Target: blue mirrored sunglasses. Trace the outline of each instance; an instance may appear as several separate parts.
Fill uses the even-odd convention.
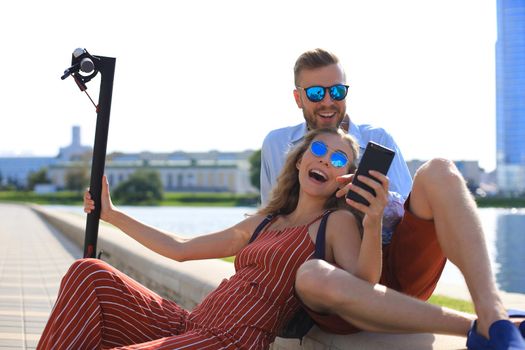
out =
[[[298,89],[303,89],[305,92],[308,99],[312,102],[319,102],[323,100],[325,96],[327,88],[330,96],[333,100],[340,101],[344,100],[348,92],[349,85],[337,84],[329,87],[317,86],[312,86],[305,88],[297,86]]]
[[[348,163],[348,159],[346,155],[341,151],[332,151],[332,153],[330,156],[330,162],[335,168],[339,168],[343,167]],[[313,155],[317,157],[322,157],[326,155],[328,151],[328,146],[324,142],[320,141],[313,141],[310,146],[310,150]]]

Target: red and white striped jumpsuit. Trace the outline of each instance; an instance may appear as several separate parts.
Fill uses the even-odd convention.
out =
[[[299,302],[294,294],[294,282],[297,268],[313,255],[315,247],[308,233],[308,227],[320,217],[309,224],[282,230],[269,230],[261,232],[255,241],[243,248],[238,254],[235,261],[236,274],[225,280],[190,313],[173,302],[162,298],[106,263],[95,259],[82,259],[75,262],[63,278],[56,303],[36,349],[93,349],[123,347],[127,349],[266,349],[274,340],[277,332],[290,318],[299,307]]]

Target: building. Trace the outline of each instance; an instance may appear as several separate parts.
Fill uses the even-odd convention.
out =
[[[90,155],[92,152],[92,147],[88,146],[84,146],[81,144],[80,127],[78,126],[72,126],[72,139],[71,144],[65,147],[61,147],[57,158],[62,161],[76,160],[80,159],[86,155]]]
[[[250,184],[250,164],[249,159],[253,152],[249,150],[241,152],[222,152],[214,151],[198,153],[189,153],[180,151],[169,153],[153,153],[149,152],[135,153],[116,153],[108,155],[105,166],[105,172],[112,187],[126,180],[137,170],[145,168],[158,171],[165,191],[206,192],[226,192],[238,194],[258,193],[257,189]],[[49,179],[57,189],[65,189],[68,176],[82,176],[88,179],[91,169],[91,163],[92,147],[81,145],[80,127],[72,126],[72,143],[65,147],[61,147],[57,157],[8,157],[0,158],[0,185],[13,185],[19,188],[26,188],[28,178],[31,173],[47,167]]]
[[[30,174],[38,171],[43,168],[47,168],[58,161],[56,157],[0,157],[0,186],[12,185],[16,188],[25,188],[27,185],[27,181]]]
[[[59,154],[55,157],[0,157],[0,185],[13,185],[18,188],[25,188],[28,182],[28,178],[31,173],[36,172],[44,168],[49,168],[60,162],[67,162],[73,160],[79,159],[84,155],[91,153],[92,148],[87,146],[82,146],[80,142],[80,126],[72,126],[72,141],[70,145],[65,147],[60,148]]]
[[[198,153],[190,153],[179,151],[171,153],[153,153],[149,152],[109,154],[105,165],[105,173],[108,177],[108,181],[113,188],[130,177],[136,171],[141,169],[156,170],[159,174],[165,191],[182,192],[225,192],[239,194],[257,193],[259,191],[250,183],[250,164],[249,159],[253,152],[249,150],[242,152],[222,152],[214,151]],[[78,161],[59,162],[50,167],[49,174],[52,181],[59,189],[65,187],[68,173],[83,168],[88,171],[89,163]]]
[[[497,22],[498,30],[496,48],[496,133],[497,181],[500,192],[504,194],[517,195],[525,193],[525,0],[497,0]]]

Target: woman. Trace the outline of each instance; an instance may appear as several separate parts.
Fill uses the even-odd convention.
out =
[[[319,220],[328,209],[334,210],[326,228],[326,260],[336,264],[357,277],[371,283],[377,283],[381,273],[381,219],[387,199],[388,179],[379,173],[372,173],[381,183],[364,178],[363,182],[375,189],[376,197],[357,189],[371,203],[369,207],[353,202],[349,204],[364,214],[362,222],[335,197],[337,177],[354,171],[358,150],[356,142],[342,131],[334,129],[320,129],[312,132],[290,153],[270,203],[256,214],[225,230],[189,239],[169,234],[141,223],[117,209],[111,202],[107,180],[103,181],[101,205],[101,219],[116,226],[149,249],[177,261],[226,257],[236,255],[235,265],[236,273],[229,280],[225,280],[190,313],[173,302],[163,299],[104,262],[93,259],[83,259],[75,262],[63,278],[57,301],[38,345],[38,349],[61,348],[83,349],[119,347],[133,349],[266,349],[300,305],[294,293],[294,281],[298,267],[313,256]],[[251,236],[267,214],[273,214],[273,218],[251,244]],[[94,203],[86,191],[84,206],[87,213],[94,209]]]

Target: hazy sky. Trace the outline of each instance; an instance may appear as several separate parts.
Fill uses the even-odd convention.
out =
[[[482,167],[491,171],[495,166],[495,74],[496,0],[365,0],[315,1],[307,0],[223,1],[211,0],[189,1],[87,1],[83,2],[18,0],[0,2],[1,56],[0,92],[1,104],[0,155],[56,155],[59,148],[70,143],[72,125],[82,126],[82,143],[92,145],[95,131],[96,113],[88,98],[77,88],[72,78],[60,81],[63,70],[69,66],[72,50],[83,46],[93,54],[117,58],[108,146],[108,151],[205,151],[209,150],[234,151],[259,148],[266,133],[275,128],[299,123],[303,118],[293,99],[293,63],[302,52],[317,47],[329,49],[339,56],[346,70],[349,84],[348,107],[351,118],[358,123],[369,123],[384,127],[393,135],[407,160],[441,156],[453,159],[479,160]],[[88,92],[97,102],[99,82],[98,77],[88,84]]]

